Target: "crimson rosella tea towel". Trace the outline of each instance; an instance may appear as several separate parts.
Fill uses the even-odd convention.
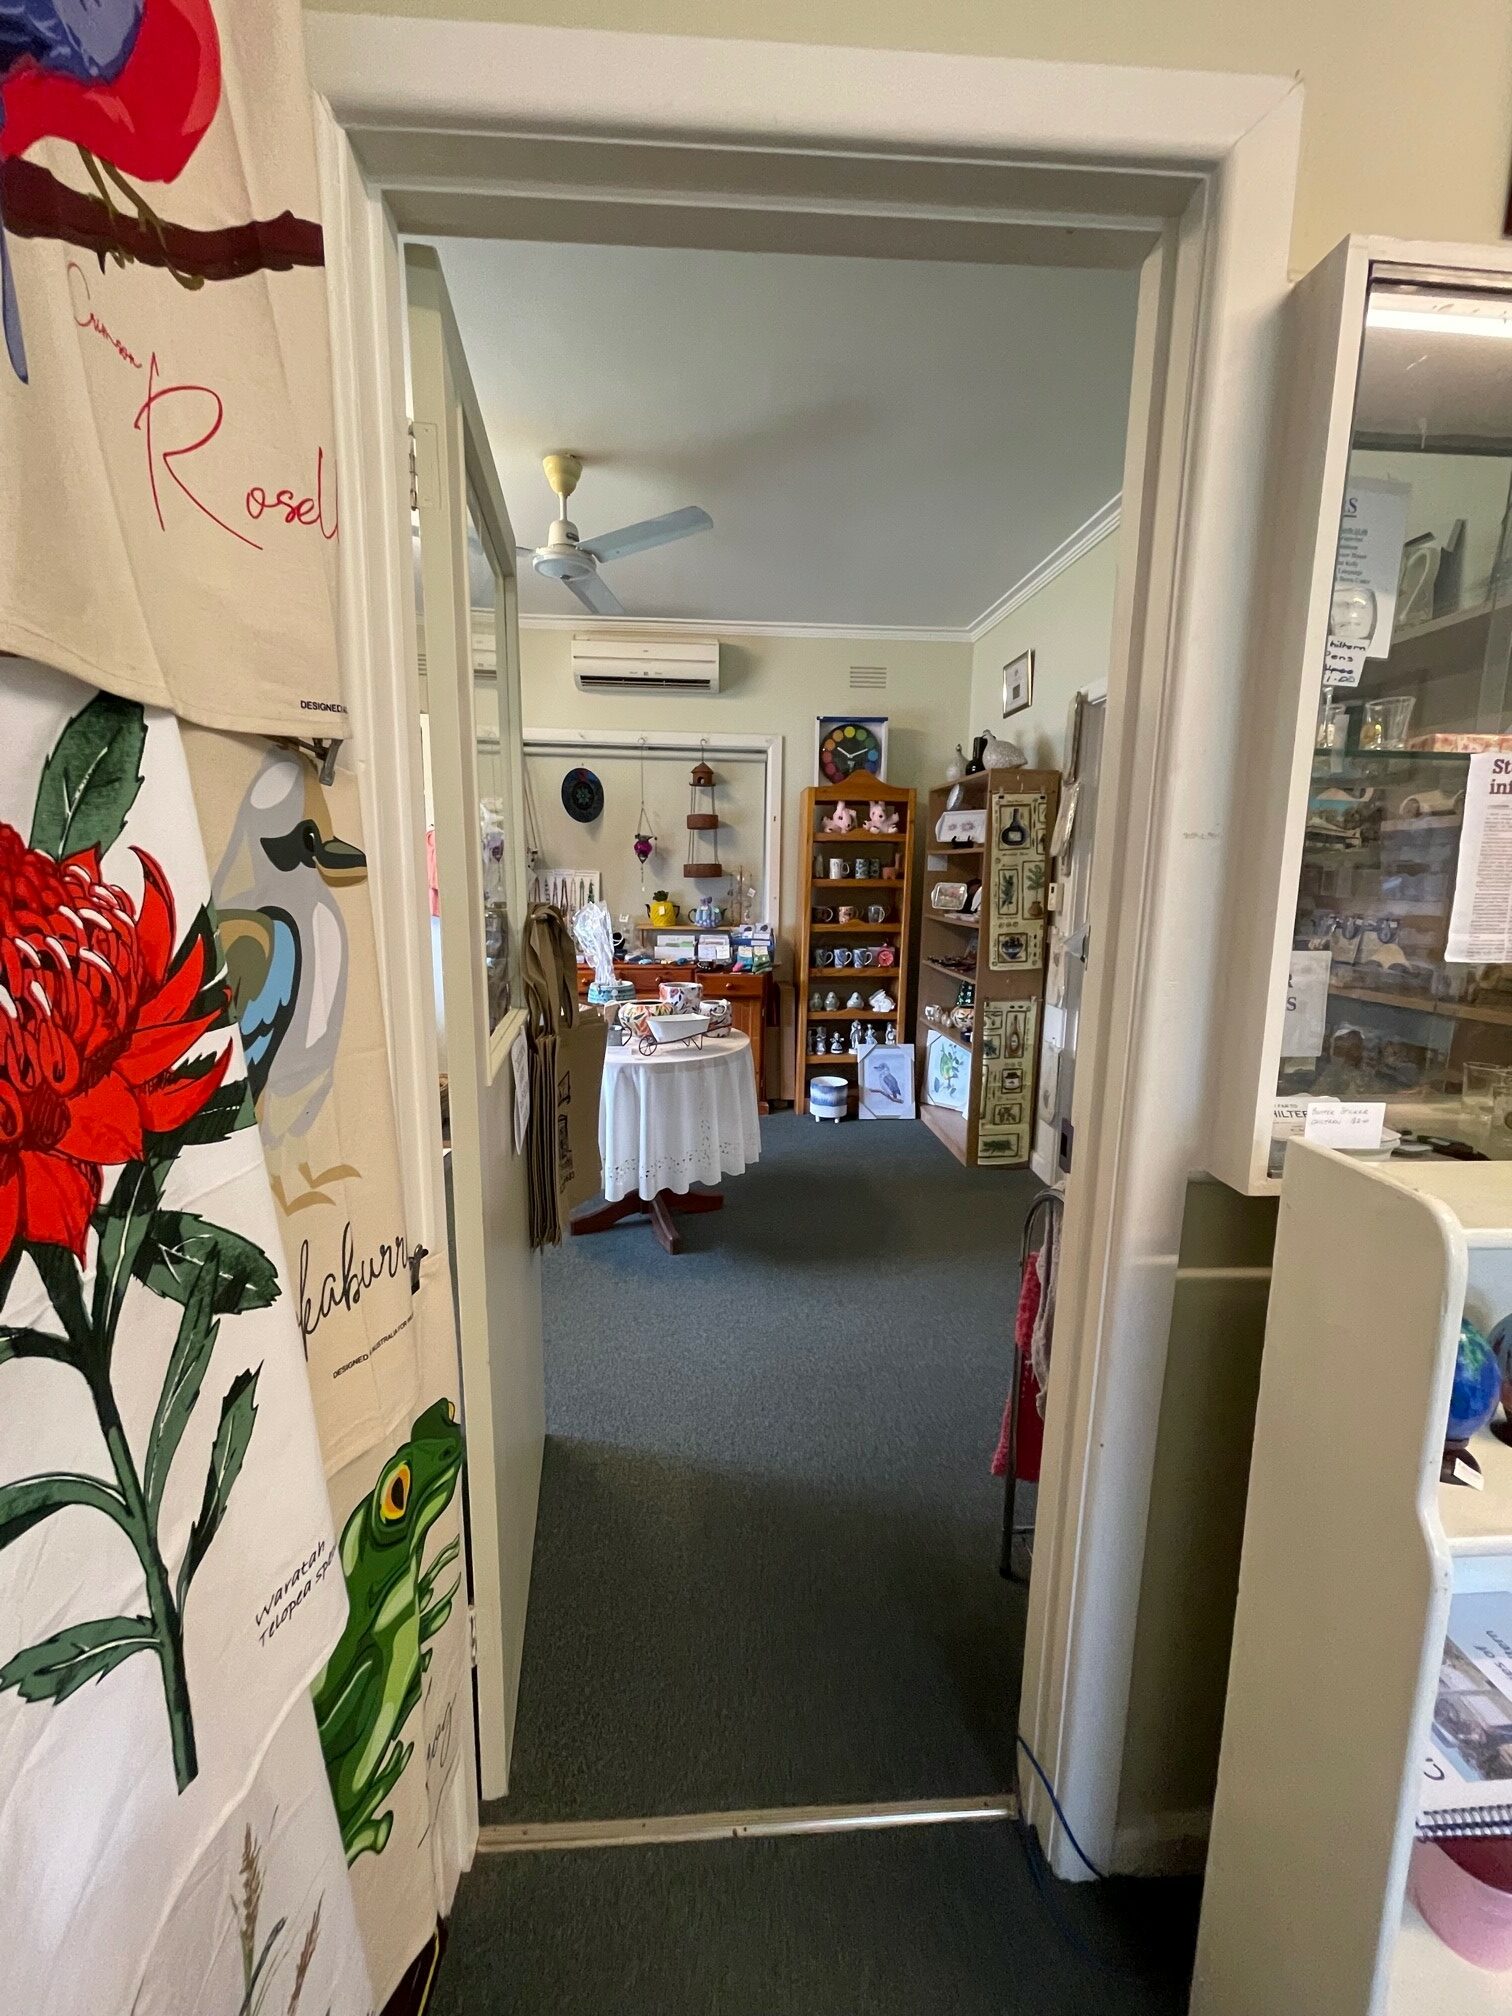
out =
[[[336,649],[338,486],[332,455],[331,383],[312,117],[297,0],[5,0],[0,9],[0,428],[7,477],[0,496],[0,646],[58,667],[102,688],[213,726],[312,737],[343,732]]]
[[[0,692],[0,1339],[0,1870],[4,2005],[38,2016],[130,2010],[165,1921],[211,1845],[247,1797],[277,1731],[323,1670],[346,1622],[346,1593],[280,1233],[210,914],[207,867],[176,720],[37,666],[8,662]]]

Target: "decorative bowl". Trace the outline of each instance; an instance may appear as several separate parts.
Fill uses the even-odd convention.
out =
[[[654,1014],[648,1018],[650,1034],[659,1045],[683,1041],[703,1035],[710,1026],[710,1018],[707,1013],[701,1012]]]

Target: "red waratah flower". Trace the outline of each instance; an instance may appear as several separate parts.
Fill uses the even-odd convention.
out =
[[[139,912],[125,889],[103,883],[97,849],[58,861],[27,846],[15,829],[0,822],[0,1259],[8,1257],[18,1240],[66,1246],[83,1262],[89,1224],[102,1192],[102,1169],[142,1156],[145,1135],[177,1128],[202,1110],[225,1076],[231,1045],[199,1075],[176,1072],[189,1051],[217,1018],[191,1012],[205,981],[205,941],[198,932],[174,955],[176,926],[172,893],[157,861],[137,848],[145,879]]]

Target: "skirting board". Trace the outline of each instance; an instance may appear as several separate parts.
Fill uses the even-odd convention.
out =
[[[1110,1870],[1111,1874],[1144,1876],[1201,1874],[1206,1863],[1211,1810],[1204,1808],[1151,1815],[1135,1821],[1120,1821],[1116,1827]]]

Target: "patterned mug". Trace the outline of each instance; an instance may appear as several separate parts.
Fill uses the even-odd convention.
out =
[[[842,925],[853,924],[857,918],[857,909],[855,905],[841,904],[834,914],[837,921]]]

